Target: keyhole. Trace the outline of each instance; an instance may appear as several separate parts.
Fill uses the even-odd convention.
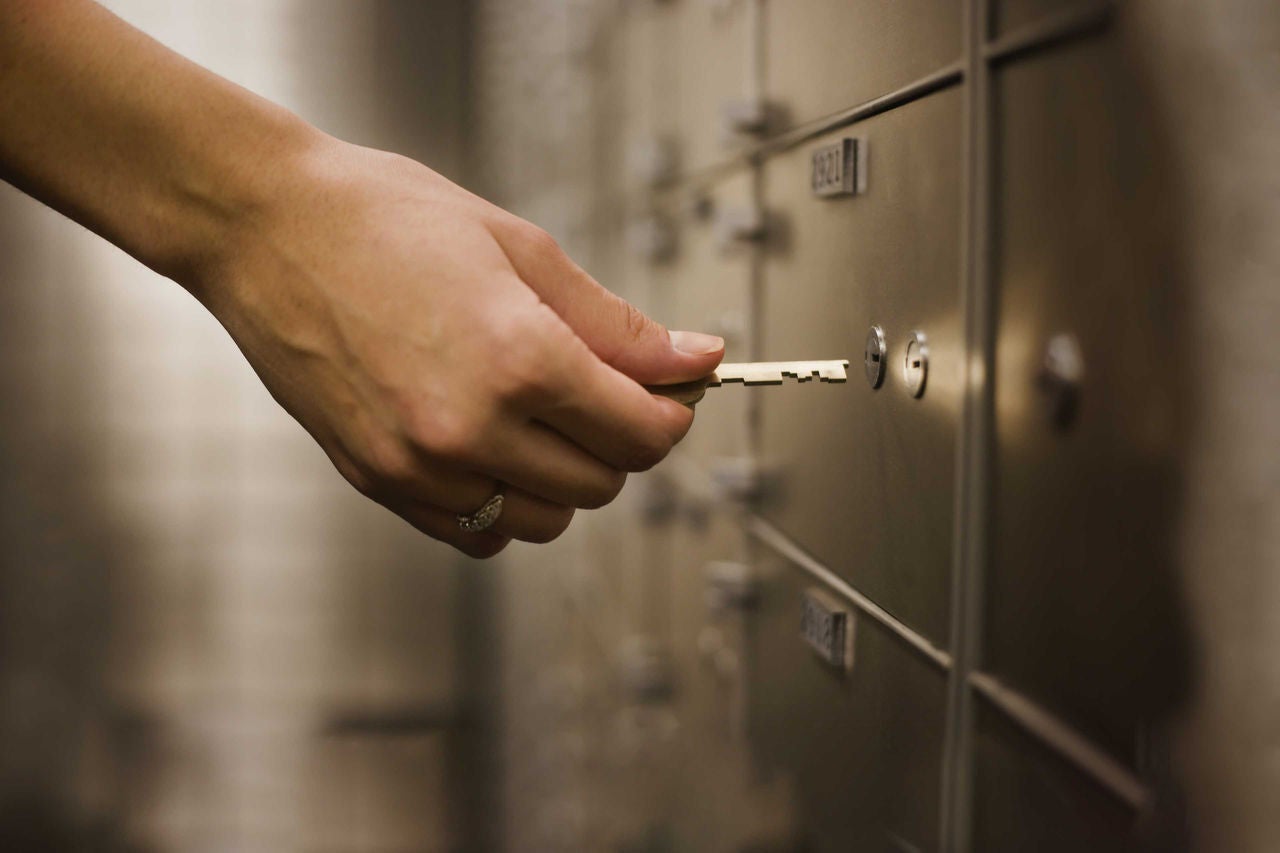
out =
[[[879,388],[882,382],[884,373],[885,344],[883,330],[878,326],[872,326],[868,332],[864,354],[864,362],[866,378],[872,389]]]
[[[913,397],[920,397],[924,392],[928,368],[929,354],[926,339],[923,333],[915,331],[908,343],[903,364],[903,377],[909,394]]]

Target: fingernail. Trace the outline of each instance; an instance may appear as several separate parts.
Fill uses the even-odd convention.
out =
[[[671,343],[675,349],[686,354],[701,355],[718,351],[724,348],[724,341],[721,337],[694,332],[682,331],[671,331],[670,336]]]

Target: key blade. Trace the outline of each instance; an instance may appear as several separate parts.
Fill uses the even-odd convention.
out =
[[[662,386],[646,386],[650,392],[673,399],[691,408],[704,397],[708,387],[716,387],[725,384],[741,384],[749,386],[780,385],[789,377],[801,382],[807,382],[816,377],[822,382],[841,383],[847,380],[848,360],[823,361],[767,362],[735,363],[721,364],[712,375],[692,382]]]
[[[821,361],[766,362],[732,363],[720,365],[707,384],[712,387],[727,383],[741,383],[749,386],[782,384],[787,378],[793,378],[800,382],[806,382],[816,377],[823,382],[847,382],[848,359]]]

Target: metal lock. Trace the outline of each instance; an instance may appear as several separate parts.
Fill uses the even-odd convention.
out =
[[[927,380],[929,352],[926,336],[921,332],[917,331],[912,333],[907,345],[903,363],[903,376],[905,385],[909,394],[915,398],[921,397],[925,390]]]
[[[823,589],[809,588],[804,592],[802,601],[801,634],[804,641],[830,666],[847,672],[853,668],[855,616],[848,606]]]
[[[1047,342],[1044,356],[1037,378],[1037,385],[1043,395],[1048,418],[1055,426],[1066,427],[1074,420],[1079,408],[1081,385],[1084,375],[1084,359],[1075,337],[1064,333],[1055,335]]]
[[[884,333],[881,327],[873,324],[868,333],[864,353],[864,368],[867,381],[872,389],[877,389],[882,385],[885,373],[887,349]]]

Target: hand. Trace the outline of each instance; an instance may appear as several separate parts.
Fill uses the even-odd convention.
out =
[[[227,260],[191,288],[222,321],[275,398],[314,436],[346,480],[426,533],[479,558],[499,552],[512,538],[544,543],[563,533],[577,508],[600,507],[616,497],[629,471],[645,470],[661,460],[692,425],[690,409],[646,392],[640,385],[689,381],[712,372],[724,353],[721,339],[666,330],[596,283],[570,260],[546,233],[480,199],[413,161],[324,138],[286,169],[276,194],[237,228]],[[504,511],[491,532],[461,532],[455,516],[472,512],[501,487],[506,489]]]

